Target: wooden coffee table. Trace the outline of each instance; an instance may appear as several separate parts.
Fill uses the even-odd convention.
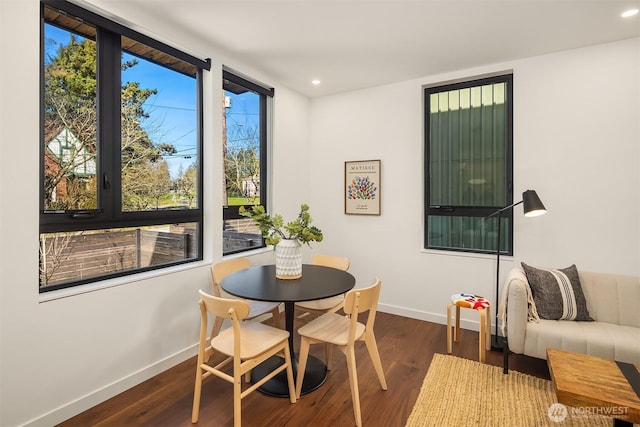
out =
[[[612,360],[555,349],[547,348],[547,360],[551,376],[556,392],[558,402],[568,406],[588,409],[589,413],[614,417],[614,425],[631,425],[631,423],[640,423],[640,398],[636,393],[616,362]],[[640,365],[635,365],[636,371],[640,369]],[[627,364],[626,368],[634,368]]]

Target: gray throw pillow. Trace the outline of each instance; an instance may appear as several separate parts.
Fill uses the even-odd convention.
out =
[[[562,320],[593,321],[588,312],[577,269],[575,265],[563,269],[547,270],[532,267],[524,263],[521,263],[530,286],[538,315],[541,319]]]

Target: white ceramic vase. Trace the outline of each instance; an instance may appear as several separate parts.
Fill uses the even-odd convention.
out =
[[[275,247],[275,255],[276,277],[280,279],[296,279],[302,277],[302,254],[300,242],[294,239],[282,239]]]

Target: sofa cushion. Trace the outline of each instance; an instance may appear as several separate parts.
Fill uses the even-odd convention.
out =
[[[548,270],[532,267],[524,263],[521,263],[530,286],[538,315],[541,319],[556,320],[568,320],[593,321],[588,312],[577,269],[575,265],[563,269],[553,270]]]
[[[579,272],[582,289],[587,301],[587,306],[590,315],[595,321],[612,323],[640,328],[640,315],[638,311],[638,304],[640,300],[640,277],[608,273],[600,273],[588,272],[580,270]]]
[[[550,347],[634,364],[640,364],[640,328],[619,325],[603,322],[585,322],[579,321],[571,322],[555,320],[541,320],[537,323],[527,323],[525,346],[522,353],[537,358],[546,359],[546,349]]]

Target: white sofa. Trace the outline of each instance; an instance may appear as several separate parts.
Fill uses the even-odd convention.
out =
[[[527,321],[531,315],[527,290],[528,284],[526,275],[522,269],[514,268],[509,273],[503,290],[506,294],[506,332],[509,350],[515,353],[546,359],[546,349],[549,347],[636,364],[640,364],[640,277],[635,277],[612,274],[585,272],[580,271],[579,275],[588,310],[594,322],[584,321],[552,320]]]

